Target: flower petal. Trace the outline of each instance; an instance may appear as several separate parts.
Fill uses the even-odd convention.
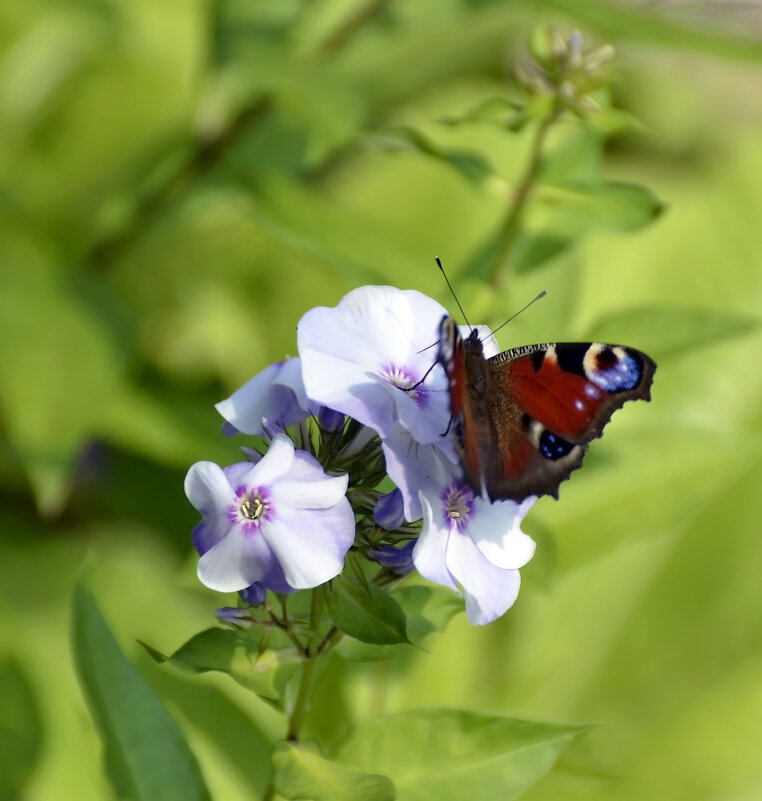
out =
[[[235,525],[226,535],[209,550],[200,557],[197,568],[197,575],[203,584],[213,590],[224,592],[241,591],[258,580],[269,586],[265,576],[273,569],[274,556],[268,547],[264,537],[259,533],[245,534]]]
[[[305,388],[308,395],[323,404],[351,416],[385,436],[396,418],[396,401],[400,397],[379,392],[373,377],[385,376],[387,370],[405,370],[413,381],[422,378],[431,361],[431,356],[419,352],[436,340],[435,331],[444,310],[437,302],[414,290],[403,291],[392,287],[362,287],[347,294],[335,308],[318,307],[305,313],[297,328],[297,340],[302,363]]]
[[[242,433],[257,435],[263,435],[262,419],[266,418],[279,423],[284,426],[289,426],[306,418],[309,414],[308,410],[310,405],[305,393],[301,376],[301,363],[299,358],[293,358],[269,366],[256,375],[229,397],[215,405],[217,410],[233,428]]]
[[[474,500],[473,518],[468,527],[468,533],[484,556],[495,566],[505,569],[517,569],[527,564],[534,555],[536,543],[520,529],[520,524],[536,500],[536,496],[531,496],[519,503],[509,500],[490,502],[487,498],[477,497]]]
[[[288,584],[296,589],[303,589],[318,586],[335,577],[342,570],[345,556],[354,540],[355,532],[354,514],[348,501],[344,496],[334,507],[316,512],[287,508],[277,508],[276,518],[263,527],[263,536],[279,561]]]
[[[413,551],[413,563],[420,574],[431,581],[448,587],[459,592],[456,582],[447,567],[446,560],[447,545],[450,534],[448,528],[441,524],[426,496],[421,493],[420,502],[423,512],[423,527]],[[442,511],[435,507],[437,516]]]
[[[496,619],[506,612],[514,603],[518,595],[520,584],[520,575],[518,570],[504,570],[490,563],[467,534],[453,532],[448,541],[446,557],[447,568],[463,588],[466,598],[466,610],[469,621],[474,625],[483,625]]]
[[[210,515],[225,509],[234,497],[234,493],[222,469],[215,463],[208,461],[200,461],[191,466],[186,475],[184,486],[185,493],[192,505],[203,515]]]
[[[397,487],[393,491],[380,497],[377,501],[374,508],[373,516],[375,524],[389,531],[393,531],[404,523],[404,503],[401,492]]]
[[[460,468],[456,465],[438,448],[430,444],[419,444],[408,430],[397,424],[392,428],[388,437],[381,442],[388,473],[403,495],[405,519],[410,521],[419,520],[422,516],[420,493],[424,492],[430,495],[436,495],[460,473]],[[443,438],[443,444],[453,445],[448,438]]]
[[[272,483],[288,472],[294,463],[295,446],[291,439],[285,434],[279,433],[273,438],[267,451],[262,459],[255,464],[249,465],[250,469],[243,480],[250,486],[268,484]]]
[[[322,510],[334,506],[346,493],[349,475],[331,477],[321,472],[323,476],[305,480],[301,478],[293,479],[286,477],[280,479],[270,486],[270,494],[273,505],[277,508],[285,506],[295,509],[305,509]]]

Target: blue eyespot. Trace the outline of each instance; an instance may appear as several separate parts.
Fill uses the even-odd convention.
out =
[[[596,364],[594,372],[590,377],[597,385],[610,392],[625,391],[633,389],[639,384],[642,374],[642,368],[638,359],[628,353],[617,354],[609,348],[606,348],[596,355]]]
[[[557,435],[546,429],[542,433],[539,440],[539,450],[543,457],[550,460],[557,460],[567,455],[573,449],[574,444],[569,442]]]

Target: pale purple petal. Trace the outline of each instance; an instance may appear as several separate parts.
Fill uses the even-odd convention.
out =
[[[450,536],[449,528],[442,523],[441,516],[441,511],[438,507],[435,513],[428,499],[422,494],[420,501],[423,512],[423,527],[414,547],[413,554],[413,562],[418,572],[425,578],[459,592],[456,582],[447,567],[446,561],[447,543]]]
[[[222,469],[213,462],[203,461],[193,464],[186,475],[184,487],[186,495],[191,503],[202,515],[211,514],[224,508],[230,503],[233,496],[230,485]]]
[[[308,410],[314,406],[314,402],[309,399],[305,390],[303,379],[301,359],[298,357],[293,357],[282,362],[282,368],[273,383],[288,388],[294,393],[297,402],[301,409]]]
[[[359,288],[345,296],[336,308],[317,307],[306,313],[297,327],[297,340],[302,363],[305,388],[308,396],[331,408],[345,413],[385,435],[396,419],[397,405],[402,399],[402,389],[392,393],[380,392],[375,380],[379,377],[392,385],[409,386],[422,379],[434,360],[425,349],[436,341],[436,329],[444,310],[438,303],[416,291],[374,286]],[[427,384],[423,384],[420,391],[425,392]]]
[[[383,543],[373,548],[368,549],[367,554],[369,558],[373,559],[385,567],[398,576],[405,576],[413,570],[412,554],[416,544],[416,540],[411,540],[399,547],[389,544]]]
[[[333,578],[341,572],[345,556],[354,539],[355,531],[354,514],[347,499],[343,497],[333,508],[322,510],[319,515],[308,511],[286,508],[278,510],[277,516],[263,531],[263,535],[279,561],[288,584],[297,589],[315,587]]]
[[[241,480],[248,484],[252,485],[269,483],[289,472],[295,460],[295,446],[289,437],[281,433],[274,437],[264,458],[255,464],[246,463],[250,468],[247,474]]]
[[[200,555],[209,550],[228,533],[232,525],[226,514],[227,507],[234,500],[234,493],[222,469],[214,463],[206,461],[194,464],[188,471],[185,481],[185,492],[190,502],[202,515],[202,520],[194,529],[192,536],[193,545]]]
[[[306,480],[302,477],[293,479],[284,477],[272,486],[270,493],[274,507],[286,506],[296,510],[324,510],[336,505],[346,494],[349,479],[348,475],[329,477],[321,471],[322,475]]]
[[[255,582],[239,592],[239,597],[246,603],[252,606],[258,606],[264,602],[266,596],[267,588],[260,582]]]
[[[512,606],[518,596],[520,584],[520,575],[518,570],[507,570],[497,567],[489,562],[466,533],[453,531],[448,539],[446,558],[446,564],[449,571],[462,587],[466,597],[466,610],[469,622],[475,625],[484,625],[498,618]]]
[[[420,387],[408,391],[390,383],[381,375],[370,376],[384,392],[388,393],[396,409],[396,418],[401,425],[413,434],[417,442],[428,444],[439,444],[445,437],[450,417],[450,397],[447,378],[441,366],[437,363]]]
[[[393,427],[388,437],[381,442],[386,462],[387,472],[403,495],[405,519],[412,521],[420,519],[422,514],[419,492],[437,493],[451,482],[453,478],[460,474],[460,469],[454,462],[454,452],[451,459],[441,450],[433,445],[421,445],[409,432],[399,424]],[[452,442],[443,436],[441,444],[452,452]]]
[[[289,426],[308,417],[310,404],[305,394],[301,374],[301,364],[299,358],[294,358],[270,365],[245,384],[228,398],[217,404],[216,408],[229,424],[242,433],[263,436],[262,419],[267,418],[284,426]]]
[[[275,557],[260,533],[244,534],[239,527],[233,527],[230,532],[199,558],[197,569],[198,577],[204,585],[216,591],[227,592],[239,591],[258,581],[270,586],[267,580],[268,574],[276,568]]]
[[[509,500],[491,502],[484,498],[478,497],[474,499],[473,519],[468,528],[468,532],[483,555],[495,566],[505,569],[518,569],[528,563],[534,554],[536,545],[532,539],[521,531],[520,524],[537,498],[531,496],[520,503]]]
[[[321,405],[318,414],[318,425],[321,431],[328,434],[332,434],[337,433],[343,430],[346,423],[346,416],[342,413]]]
[[[375,505],[373,515],[375,524],[389,531],[392,531],[402,525],[404,521],[404,503],[401,491],[397,488],[391,492],[384,495],[379,498]]]

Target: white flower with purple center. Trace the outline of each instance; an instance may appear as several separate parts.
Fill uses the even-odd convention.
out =
[[[203,517],[193,533],[193,542],[199,554],[198,577],[208,588],[223,592],[241,591],[258,581],[269,589],[279,592],[315,587],[335,577],[342,570],[344,558],[355,537],[355,518],[346,495],[348,476],[330,477],[310,454],[295,449],[291,440],[283,434],[277,434],[263,458],[255,464],[249,462],[236,464],[224,469],[211,462],[199,462],[191,467],[185,481],[186,496]]]
[[[297,357],[272,364],[256,375],[229,397],[217,404],[215,408],[235,431],[247,434],[261,436],[265,433],[262,422],[264,418],[284,428],[308,418],[312,407],[316,413],[320,404],[310,402],[305,392],[302,376],[301,360]]]
[[[421,443],[416,436],[400,423],[394,424],[382,442],[388,474],[400,490],[404,501],[404,512],[406,520],[416,520],[422,517],[420,492],[427,493],[446,486],[456,477],[463,474],[458,464],[455,447],[451,434],[453,427],[449,419],[449,408],[448,417],[438,439],[432,443]],[[485,357],[489,358],[500,351],[496,341],[487,325],[474,326],[479,334]],[[466,326],[459,326],[461,336],[467,337],[473,329]]]
[[[399,421],[420,442],[438,442],[446,429],[449,418],[449,396],[447,380],[441,368],[433,368],[439,323],[446,311],[439,303],[417,291],[367,285],[350,292],[334,308],[318,307],[307,312],[298,324],[297,339],[306,394],[319,403],[341,412],[376,430],[383,437],[387,436],[395,422]]]
[[[520,524],[537,498],[532,496],[518,503],[509,500],[493,501],[476,495],[457,478],[439,492],[422,492],[423,528],[413,553],[413,563],[423,577],[465,594],[467,618],[473,625],[482,625],[497,619],[512,606],[518,595],[520,583],[519,569],[533,557],[535,542],[520,530]]]

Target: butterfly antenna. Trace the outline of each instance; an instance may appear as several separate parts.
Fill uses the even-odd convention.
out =
[[[493,336],[495,334],[506,325],[547,294],[547,290],[543,290],[533,299],[518,311],[502,323],[502,324],[492,331]]]
[[[457,305],[466,324],[471,328],[464,311],[456,294],[454,291],[441,262],[439,257],[435,257],[436,262],[452,295]]]

